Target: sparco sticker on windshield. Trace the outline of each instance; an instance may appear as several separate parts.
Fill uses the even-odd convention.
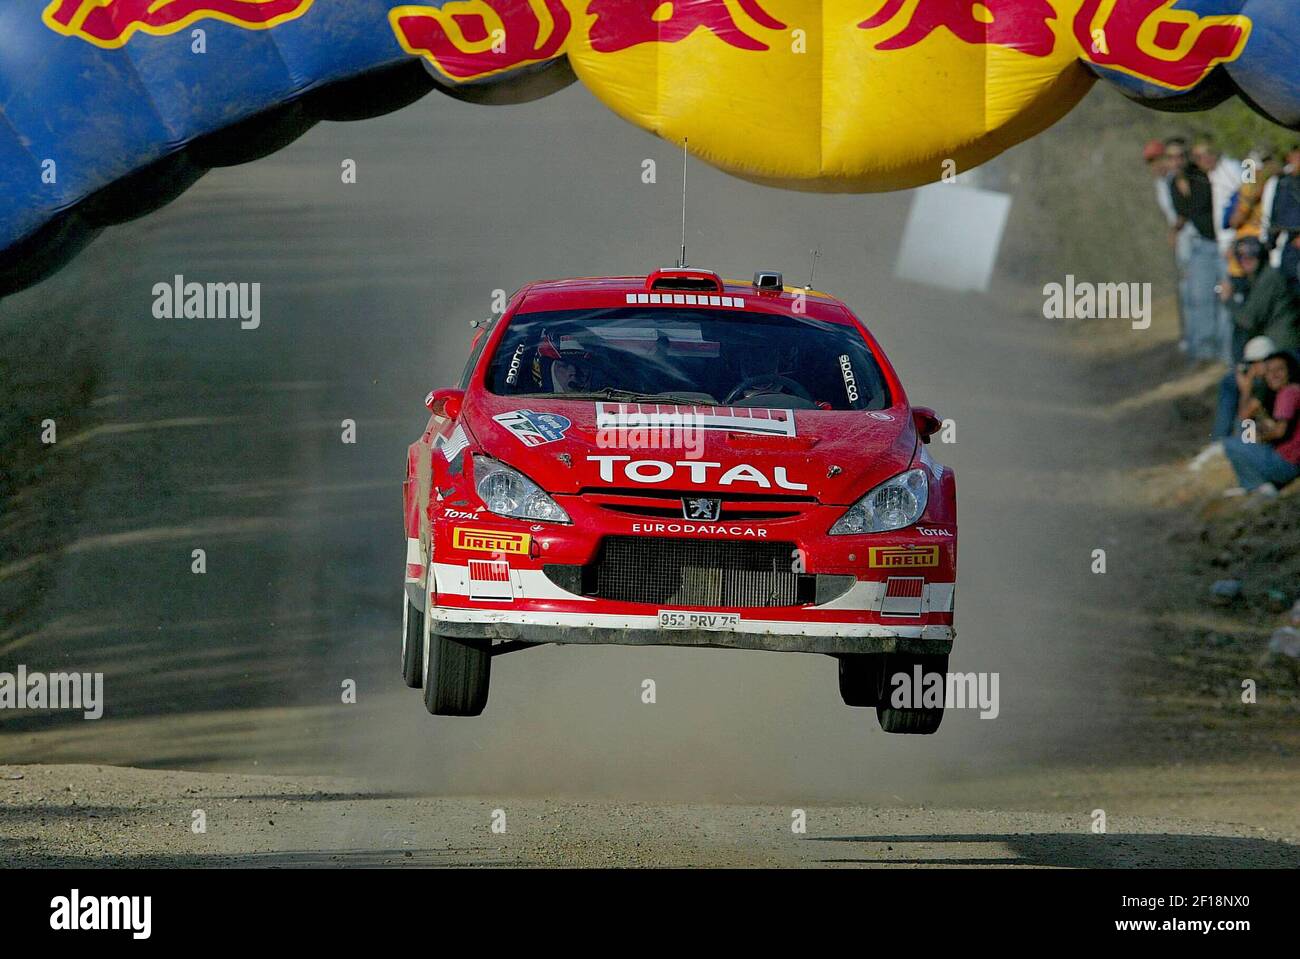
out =
[[[533,447],[563,439],[568,428],[572,425],[570,420],[561,414],[526,410],[519,410],[496,415],[492,418],[499,424],[511,432],[526,446]]]
[[[852,403],[858,402],[859,394],[856,384],[856,380],[849,355],[840,355],[838,359],[848,400]]]
[[[521,343],[514,353],[507,372],[506,381],[507,385],[514,385],[517,383],[522,363],[522,358],[526,348],[526,344]]]

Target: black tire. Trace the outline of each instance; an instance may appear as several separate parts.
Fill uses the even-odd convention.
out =
[[[486,646],[474,646],[453,638],[430,632],[427,617],[424,632],[424,702],[429,714],[448,716],[476,716],[481,714],[487,703],[490,680],[491,657]]]
[[[893,734],[928,735],[937,732],[943,719],[944,707],[899,708],[890,705],[893,690],[892,677],[899,673],[914,674],[914,667],[919,664],[925,677],[936,672],[945,678],[945,687],[949,658],[947,654],[927,655],[891,654],[886,657],[881,696],[876,708],[878,721],[882,731]]]
[[[404,684],[410,688],[420,688],[423,683],[423,635],[424,613],[415,607],[408,597],[404,596],[405,608],[403,622],[402,673]]]
[[[844,704],[853,707],[872,707],[878,705],[884,681],[884,671],[887,657],[883,654],[853,654],[838,657],[839,677],[839,690]]]

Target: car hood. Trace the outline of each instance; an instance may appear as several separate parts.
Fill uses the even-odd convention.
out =
[[[597,490],[707,492],[735,497],[756,496],[811,497],[822,503],[849,505],[877,484],[908,468],[916,451],[916,432],[906,405],[878,412],[803,410],[798,411],[497,396],[480,391],[467,397],[461,419],[482,451],[519,470],[553,494],[570,494]]]

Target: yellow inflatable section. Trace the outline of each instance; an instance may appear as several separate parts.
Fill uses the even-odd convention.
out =
[[[658,6],[660,30],[681,40],[638,43],[619,50],[602,49],[600,30],[574,31],[567,48],[571,65],[590,90],[618,114],[676,143],[689,136],[690,151],[733,174],[779,186],[830,191],[880,191],[938,181],[946,169],[959,172],[983,162],[1054,123],[1076,104],[1094,81],[1058,24],[1048,32],[1048,55],[990,43],[971,44],[942,27],[924,36],[915,28],[917,0],[911,0],[878,26],[860,27],[882,4],[854,0],[733,2],[688,0]],[[609,7],[653,6],[615,1]],[[987,36],[976,11],[970,20]]]
[[[1178,0],[632,0],[449,0],[441,4],[393,8],[389,19],[404,50],[425,58],[433,75],[449,87],[532,82],[551,65],[568,69],[617,114],[676,143],[688,139],[690,151],[730,173],[770,185],[820,191],[883,191],[920,185],[974,167],[1056,122],[1084,96],[1100,71],[1131,79],[1140,89],[1176,93],[1196,86],[1218,65],[1241,54],[1250,21],[1234,15],[1202,16],[1177,6]],[[1222,0],[1229,12],[1244,0]]]

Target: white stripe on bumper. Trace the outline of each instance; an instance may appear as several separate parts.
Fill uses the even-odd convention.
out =
[[[558,587],[540,570],[510,569],[510,578],[514,599],[549,599],[585,602],[595,602],[592,598],[573,594]],[[438,592],[461,596],[472,596],[468,566],[434,562],[433,566],[436,588]]]
[[[514,599],[545,599],[592,602],[592,598],[571,593],[555,585],[541,570],[511,569],[510,576]],[[858,581],[853,587],[836,599],[814,608],[821,610],[837,610],[881,612],[886,586],[886,582],[872,581]],[[434,562],[433,569],[437,591],[452,595],[467,596],[472,594],[468,566]],[[929,583],[924,586],[922,613],[949,613],[953,611],[954,583]]]

